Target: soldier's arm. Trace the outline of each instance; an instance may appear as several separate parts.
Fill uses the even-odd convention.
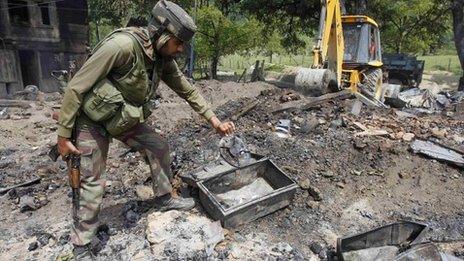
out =
[[[216,116],[209,105],[201,95],[196,88],[193,87],[186,79],[178,67],[176,62],[174,60],[170,60],[165,63],[163,68],[162,79],[165,83],[181,97],[186,100],[193,109],[207,120],[208,120],[213,127],[221,134],[226,135],[231,134],[235,129],[235,125],[231,122],[221,122]]]
[[[126,36],[115,36],[100,47],[85,63],[69,83],[66,89],[62,103],[58,123],[58,136],[65,138],[70,138],[73,126],[83,100],[85,93],[91,89],[93,85],[105,77],[112,69],[123,65],[131,61],[133,47],[131,39]]]
[[[207,120],[209,121],[215,115],[210,106],[201,95],[196,88],[193,87],[186,79],[178,67],[176,62],[174,60],[166,61],[164,65],[161,79],[174,91],[182,98],[186,100],[193,109]]]

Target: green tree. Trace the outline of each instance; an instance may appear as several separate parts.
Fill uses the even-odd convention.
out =
[[[464,90],[464,0],[454,0],[452,4],[453,23],[454,37],[456,48],[463,72],[463,75],[461,76],[458,89],[460,90]]]
[[[91,41],[93,45],[99,41],[105,35],[117,27],[121,27],[126,25],[130,18],[137,18],[148,19],[151,11],[157,1],[147,0],[88,0],[89,20],[93,32]],[[199,5],[208,1],[194,0],[172,0],[187,10],[195,5],[195,1]]]
[[[260,43],[258,47],[262,50],[262,53],[268,57],[269,57],[269,62],[272,63],[272,58],[274,54],[281,54],[285,53],[285,49],[282,45],[282,36],[276,31],[268,33],[264,32],[262,33],[263,37],[263,41],[260,41]]]
[[[95,30],[94,36],[95,38],[92,37],[92,45],[101,40],[101,34],[100,30],[101,26],[109,25],[115,27],[119,25],[121,21],[120,17],[117,14],[116,10],[113,5],[113,1],[103,0],[88,0],[88,10],[89,20],[91,28]]]
[[[379,23],[381,32],[382,44],[388,51],[418,53],[425,53],[432,52],[436,49],[440,48],[445,42],[447,35],[450,30],[450,22],[449,2],[441,0],[399,0],[393,1],[377,0],[373,0],[368,3],[367,9],[370,16]]]
[[[217,70],[221,56],[231,54],[253,48],[257,45],[258,42],[256,36],[259,32],[256,21],[245,19],[238,21],[233,21],[226,17],[217,7],[210,5],[198,9],[196,17],[197,19],[198,32],[196,35],[196,48],[197,58],[200,60],[207,60],[210,62],[211,70],[211,75],[213,79],[217,79]]]
[[[317,31],[319,20],[321,6],[320,5],[320,0],[240,0],[240,5],[241,9],[249,14],[254,15],[265,26],[265,30],[270,32],[274,31],[278,31],[282,37],[282,45],[286,48],[288,53],[296,53],[303,48],[307,48],[306,43],[303,36],[314,36]]]

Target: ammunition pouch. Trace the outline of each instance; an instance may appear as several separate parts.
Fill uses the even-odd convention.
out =
[[[123,104],[124,100],[122,95],[110,81],[106,78],[104,78],[95,85],[90,92],[88,92],[84,99],[82,106],[83,112],[93,121],[98,122],[102,122],[107,120],[113,117]]]
[[[138,122],[143,122],[143,116],[142,107],[136,107],[129,104],[125,103],[112,118],[105,123],[105,127],[109,134],[113,136],[118,136],[128,130],[135,126]]]
[[[127,102],[123,97],[121,93],[109,79],[105,78],[97,83],[85,97],[81,108],[88,118],[103,125],[110,135],[114,136],[118,136],[127,131],[139,123],[144,122],[147,117],[151,114],[148,102],[140,106],[135,106]]]

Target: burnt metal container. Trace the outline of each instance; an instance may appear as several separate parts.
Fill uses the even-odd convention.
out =
[[[197,184],[200,191],[200,201],[208,213],[216,220],[220,220],[223,226],[227,228],[233,228],[237,226],[257,219],[289,205],[296,191],[298,185],[273,163],[271,160],[264,158],[248,165],[242,167],[230,169],[219,173],[206,179],[199,181]]]

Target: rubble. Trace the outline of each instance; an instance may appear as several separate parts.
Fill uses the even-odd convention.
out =
[[[196,215],[185,215],[181,212],[177,211],[169,211],[164,213],[156,212],[147,216],[147,228],[146,233],[148,241],[151,243],[151,248],[154,254],[160,259],[168,258],[175,259],[205,259],[212,256],[215,246],[224,239],[223,230],[218,221],[212,223],[207,217]]]
[[[435,143],[430,141],[415,140],[411,145],[411,149],[416,153],[424,154],[424,155],[440,160],[451,163],[462,168],[464,165],[464,155],[461,153],[448,148],[446,148]]]
[[[440,147],[452,147],[457,154],[462,147],[464,126],[459,118],[457,98],[440,93],[450,101],[449,107],[443,108],[445,101],[437,102],[438,109],[405,107],[401,109],[363,107],[358,113],[351,113],[357,100],[348,94],[322,101],[300,95],[300,99],[281,103],[283,91],[261,82],[241,84],[229,82],[201,81],[195,84],[212,106],[220,119],[234,119],[237,131],[251,156],[256,161],[268,158],[305,189],[296,189],[293,198],[286,208],[268,214],[244,225],[240,225],[227,231],[217,230],[225,238],[218,244],[207,246],[193,256],[203,260],[209,250],[209,258],[220,260],[248,259],[317,260],[332,258],[338,237],[401,219],[422,220],[433,228],[426,237],[435,241],[446,240],[459,242],[464,232],[462,174],[460,169],[414,153],[409,149],[414,139],[427,141],[433,137],[439,137]],[[28,108],[8,107],[7,114],[17,119],[3,119],[0,128],[2,135],[0,142],[0,188],[6,188],[42,177],[41,181],[33,185],[11,189],[0,198],[0,260],[26,259],[49,259],[70,251],[69,232],[71,223],[69,190],[65,164],[61,161],[54,163],[47,158],[48,145],[56,141],[55,124],[50,116],[59,104],[59,96],[46,94],[42,108],[33,101]],[[176,259],[183,251],[167,245],[180,243],[179,239],[170,240],[165,229],[166,240],[158,244],[149,243],[147,224],[154,228],[165,228],[163,221],[162,213],[153,212],[148,171],[142,157],[136,152],[129,152],[126,146],[115,140],[109,148],[107,170],[108,183],[100,218],[107,228],[99,229],[98,238],[106,243],[99,246],[98,257],[102,260],[137,260]],[[179,177],[190,176],[190,186],[208,178],[208,174],[219,172],[234,172],[233,167],[220,157],[220,137],[173,92],[162,85],[160,105],[146,122],[167,138],[174,158],[172,168],[175,174],[174,193],[199,198],[199,191],[180,181]],[[193,211],[183,212],[172,224],[184,223],[187,228],[191,227],[194,220],[201,218],[212,224],[214,219],[201,203]],[[276,136],[273,128],[280,119],[290,119],[291,137],[283,139]],[[40,207],[33,211],[20,212],[19,203],[24,196],[32,197]],[[462,258],[462,244],[454,243],[442,251]],[[201,237],[193,230],[177,231],[181,240],[193,233],[196,239]],[[33,240],[38,242],[36,251],[25,251]],[[371,134],[383,130],[381,135],[355,135],[362,131]],[[40,236],[39,231],[53,236]],[[207,165],[213,161],[217,168]]]
[[[28,251],[32,251],[36,250],[39,246],[37,241],[33,241],[35,242],[30,243],[28,249]]]
[[[287,119],[280,119],[275,127],[277,136],[281,138],[286,138],[290,137],[290,131],[291,121]]]
[[[24,196],[19,199],[20,206],[20,210],[21,212],[32,211],[36,210],[38,207],[35,201],[34,197],[28,196]]]
[[[299,250],[284,242],[279,242],[274,245],[269,244],[269,239],[267,235],[263,233],[253,233],[244,235],[236,234],[235,237],[236,240],[232,243],[227,252],[227,258],[231,260],[271,260],[275,259],[288,260],[302,260],[314,258],[314,255],[303,255]]]
[[[141,199],[142,200],[148,200],[154,198],[154,195],[152,187],[143,185],[137,185],[135,189],[136,191],[137,197]]]
[[[445,253],[441,253],[435,244],[428,242],[423,242],[424,233],[427,226],[419,223],[407,221],[398,222],[379,227],[374,229],[357,235],[337,239],[337,254],[341,261],[360,260],[395,260],[399,261],[414,260],[460,261],[461,259]]]

